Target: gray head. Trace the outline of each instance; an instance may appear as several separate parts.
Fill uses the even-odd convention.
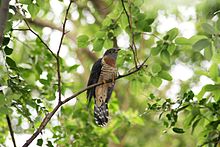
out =
[[[104,54],[104,56],[109,56],[115,59],[117,59],[117,57],[118,51],[122,50],[118,48],[110,48],[112,49],[108,49]]]

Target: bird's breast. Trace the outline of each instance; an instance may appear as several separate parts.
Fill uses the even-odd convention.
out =
[[[112,58],[107,56],[106,58],[106,55],[103,59],[103,64],[106,64],[112,67],[115,67],[116,60]]]
[[[104,58],[102,62],[101,75],[102,79],[105,80],[109,80],[115,77],[117,72],[117,70],[115,66],[115,62],[113,67],[113,61],[110,60],[112,59]],[[110,63],[112,64],[109,64]]]

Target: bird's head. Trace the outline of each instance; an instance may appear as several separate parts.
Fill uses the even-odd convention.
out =
[[[106,52],[104,54],[104,56],[106,56],[116,59],[117,57],[118,51],[122,50],[118,48],[113,48],[106,50]]]

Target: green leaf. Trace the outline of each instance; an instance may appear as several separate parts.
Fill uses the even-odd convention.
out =
[[[210,130],[216,130],[217,129],[219,124],[220,124],[220,120],[215,120],[217,121],[211,121],[206,127]]]
[[[126,14],[123,13],[120,18],[119,23],[120,21],[119,25],[122,29],[126,29],[127,25],[128,27],[128,23],[127,19]]]
[[[150,25],[154,22],[155,18],[149,18],[147,19],[148,25]]]
[[[218,64],[214,63],[213,63],[209,69],[209,72],[210,76],[213,80],[217,80],[217,79],[219,75],[219,73]]]
[[[112,19],[117,19],[120,14],[122,10],[121,9],[118,5],[114,5],[114,9],[112,11],[108,16],[109,17]],[[117,3],[116,2],[116,4],[117,4]]]
[[[154,86],[159,87],[162,83],[162,82],[161,78],[157,77],[151,77],[151,82]]]
[[[108,32],[107,37],[108,35],[108,39],[112,40],[114,37],[114,32],[110,31],[112,32]],[[106,39],[103,37],[101,38],[97,38],[100,39]]]
[[[7,45],[4,49],[4,51],[6,55],[10,55],[13,51],[13,49],[8,47]]]
[[[219,17],[216,23],[216,26],[219,32],[220,30],[220,19]]]
[[[146,25],[143,30],[145,32],[151,32],[152,30],[151,26],[147,25]]]
[[[76,64],[74,65],[70,67],[69,67],[67,71],[69,72],[76,71],[76,69],[81,65],[78,64]]]
[[[10,68],[16,68],[16,64],[14,60],[13,61],[10,57],[6,57],[6,62]]]
[[[184,98],[186,102],[188,102],[193,99],[195,95],[194,94],[191,90],[189,92],[185,93],[184,94]],[[198,112],[196,107],[194,107],[193,112],[195,115],[195,112]]]
[[[199,123],[201,119],[200,117],[199,119],[198,119],[195,121],[194,122],[192,125],[192,128],[191,133],[192,135],[196,127]]]
[[[193,44],[198,41],[202,39],[207,39],[207,36],[201,35],[196,35],[192,36],[190,39],[189,37],[189,41],[192,45]]]
[[[47,141],[47,144],[45,144],[49,147],[54,147],[51,141]]]
[[[138,117],[134,117],[131,122],[133,123],[131,124],[144,125],[144,121],[143,121],[142,117],[136,116]]]
[[[191,41],[190,43],[189,39],[183,37],[179,37],[175,39],[175,43],[181,45],[191,45]]]
[[[116,135],[112,133],[111,136],[112,141],[117,144],[121,143],[120,142],[120,141]]]
[[[80,48],[86,48],[88,46],[89,42],[88,43],[89,37],[86,35],[81,35],[77,37],[77,46]]]
[[[192,122],[198,117],[200,116],[200,109],[197,107],[192,107],[190,115],[187,115],[189,116],[185,119],[184,123],[188,126],[186,127],[191,126]],[[189,98],[188,101],[186,102],[189,102]]]
[[[176,28],[174,28],[167,32],[167,35],[169,35],[168,41],[169,40],[171,41],[176,38],[179,33],[178,29]]]
[[[170,64],[170,55],[167,50],[163,50],[160,54],[160,56],[163,62],[167,64]]]
[[[13,111],[10,107],[2,106],[4,107],[0,107],[0,114],[9,114],[13,112]]]
[[[140,7],[144,2],[144,0],[135,0],[134,3],[136,6]]]
[[[209,75],[210,74],[206,71],[202,70],[195,70],[195,74],[202,75],[204,75],[208,77]]]
[[[12,28],[13,21],[7,21],[5,27],[6,25],[4,32],[4,34],[8,34],[6,33],[11,32]]]
[[[173,54],[176,48],[175,44],[173,43],[172,43],[168,46],[167,50],[171,56]]]
[[[167,50],[169,44],[167,43],[163,43],[162,47],[162,51]]]
[[[40,9],[40,7],[36,4],[31,3],[31,4],[28,5],[28,10],[30,13],[32,18],[35,18]]]
[[[199,51],[205,48],[210,46],[211,45],[209,40],[207,39],[202,39],[198,41],[194,44],[193,44],[192,48]]]
[[[141,31],[147,32],[151,30],[144,30],[148,27],[149,27],[147,20],[139,18],[141,20],[137,21],[136,26],[137,29]]]
[[[40,83],[42,83],[44,85],[49,85],[50,84],[48,80],[44,79],[39,79]]]
[[[32,4],[32,1],[34,0],[21,0],[19,1],[23,4]]]
[[[159,72],[158,76],[162,78],[163,79],[170,81],[172,81],[172,77],[168,72],[163,70],[164,71]]]
[[[220,85],[217,84],[215,85],[208,84],[203,87],[205,90],[206,91],[210,91],[219,90],[220,89]]]
[[[206,48],[205,47],[204,54],[204,55],[207,60],[211,60],[211,59],[213,55],[212,48],[210,47]]]
[[[178,128],[174,127],[172,130],[176,133],[177,133],[181,134],[185,132],[182,128]]]
[[[198,94],[197,97],[200,99],[203,97],[206,92],[216,91],[220,89],[220,85],[216,84],[217,85],[208,84],[204,86]]]
[[[8,14],[8,20],[11,20],[13,17],[13,15],[10,11]]]
[[[163,38],[163,40],[168,40],[169,36],[170,35],[165,35]]]
[[[0,92],[0,107],[4,105],[6,103],[5,98],[2,92]]]
[[[37,145],[40,146],[44,145],[43,144],[43,139],[38,139],[37,141]]]
[[[158,55],[160,52],[162,48],[159,46],[155,47],[154,46],[151,50],[151,54],[154,56]]]
[[[219,64],[220,63],[220,59],[219,56],[220,58],[220,53],[214,53],[212,57],[212,61]]]
[[[102,31],[98,31],[95,36],[97,37],[95,38],[103,39],[105,37],[106,33],[107,32]],[[86,36],[85,34],[84,36]],[[88,39],[89,39],[89,38],[88,37]]]
[[[4,37],[3,40],[2,45],[5,46],[3,45],[8,45],[8,44],[10,40],[10,38],[6,37]]]
[[[102,50],[104,44],[104,40],[102,39],[96,39],[93,44],[93,49],[94,51],[98,51]]]
[[[206,33],[211,34],[215,34],[215,30],[214,29],[211,25],[207,23],[203,23],[202,26],[203,29]]]
[[[162,67],[161,68],[160,64],[156,63],[152,65],[151,69],[153,73],[157,73],[161,71]]]
[[[214,39],[214,44],[216,49],[219,49],[220,47],[220,37],[218,36],[217,35]]]
[[[112,19],[111,19],[108,17],[106,17],[102,22],[103,27],[107,27],[112,23]]]
[[[113,41],[109,39],[106,39],[104,43],[104,48],[111,48],[113,45]]]

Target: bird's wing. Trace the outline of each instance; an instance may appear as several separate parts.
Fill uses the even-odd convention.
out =
[[[88,82],[87,86],[97,83],[101,72],[102,64],[101,62],[102,58],[101,58],[97,60],[94,64],[92,68],[90,76]],[[90,104],[91,100],[92,97],[95,96],[95,87],[91,88],[87,90],[87,95],[88,105]]]
[[[107,95],[106,102],[107,104],[108,102],[109,101],[113,91],[114,87],[114,85],[110,86],[112,87],[108,87]]]

